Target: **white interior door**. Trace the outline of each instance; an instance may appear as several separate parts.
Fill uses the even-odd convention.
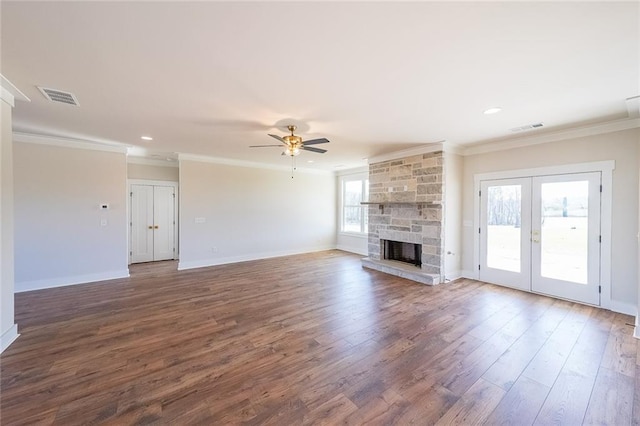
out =
[[[595,172],[482,181],[480,187],[480,265],[479,278],[483,281],[595,305],[600,305],[600,248],[601,172]]]
[[[130,209],[131,215],[130,226],[131,230],[130,241],[130,251],[131,263],[136,263],[163,260],[174,259],[176,255],[175,249],[176,235],[176,203],[174,186],[131,184]]]
[[[486,181],[481,182],[480,245],[480,267],[479,276],[482,281],[498,284],[525,290],[530,290],[530,279],[531,245],[529,239],[531,224],[531,178],[516,178]]]
[[[154,187],[149,185],[131,185],[130,201],[131,221],[130,220],[131,231],[130,254],[132,263],[154,261],[154,233],[153,229],[154,215]]]
[[[532,229],[532,291],[596,305],[600,305],[600,183],[601,179],[600,172],[590,173],[534,177],[532,197],[533,202],[532,221],[535,225]]]
[[[173,187],[167,186],[153,186],[154,201],[153,205],[154,217],[154,228],[153,232],[154,236],[153,249],[154,253],[153,260],[164,260],[173,259],[175,247],[174,241],[175,237],[175,220],[174,216],[175,208],[175,191]]]

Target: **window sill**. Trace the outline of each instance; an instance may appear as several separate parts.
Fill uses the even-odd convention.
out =
[[[339,235],[347,236],[352,237],[356,237],[364,239],[367,239],[368,237],[368,233],[360,233],[343,231],[339,231]]]

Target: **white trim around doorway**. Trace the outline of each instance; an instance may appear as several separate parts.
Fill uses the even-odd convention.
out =
[[[602,193],[601,198],[601,233],[602,237],[600,266],[600,284],[602,288],[600,307],[620,312],[620,307],[618,303],[612,303],[611,296],[611,238],[612,216],[612,179],[615,166],[615,160],[604,161],[525,169],[494,172],[474,174],[474,224],[473,279],[479,279],[478,265],[480,264],[480,243],[479,234],[476,230],[480,229],[480,207],[478,194],[480,190],[481,181],[514,178],[593,172],[601,172]]]
[[[174,238],[176,249],[175,259],[179,259],[179,253],[180,249],[179,244],[179,199],[180,201],[179,192],[179,182],[173,181],[152,180],[138,179],[127,179],[127,228],[127,251],[128,267],[131,263],[131,199],[129,195],[131,191],[131,185],[138,185],[163,186],[171,186],[174,188],[176,201],[174,205],[174,215],[176,223],[174,234]]]

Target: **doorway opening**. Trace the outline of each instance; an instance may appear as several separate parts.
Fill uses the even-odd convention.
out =
[[[483,281],[597,306],[610,308],[610,269],[611,185],[613,162],[600,162],[499,173],[476,175],[477,202],[476,207],[476,248],[473,255],[477,263],[477,278]]]
[[[177,223],[178,213],[177,196],[178,186],[177,182],[149,181],[136,180],[130,182],[129,189],[129,264],[137,263],[178,259],[178,227]]]

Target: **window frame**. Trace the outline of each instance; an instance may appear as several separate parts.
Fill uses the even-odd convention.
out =
[[[345,199],[346,193],[346,185],[350,182],[361,182],[361,198],[360,202],[368,201],[369,182],[368,173],[357,173],[359,174],[340,176],[340,219],[339,230],[340,234],[356,236],[368,236],[368,206],[357,203],[357,205],[347,204]],[[360,231],[346,230],[344,228],[345,214],[346,208],[353,208],[356,207],[360,209]]]

